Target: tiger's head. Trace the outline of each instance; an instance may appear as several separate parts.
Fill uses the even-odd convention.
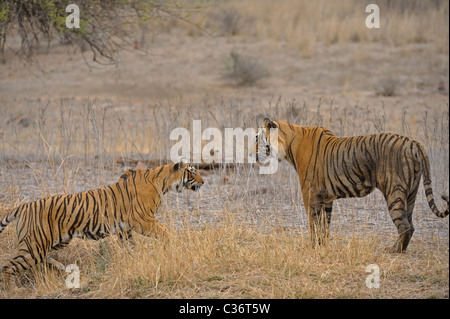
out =
[[[164,165],[153,169],[132,169],[128,170],[122,174],[118,181],[118,183],[133,181],[134,184],[145,185],[152,184],[160,189],[164,195],[168,190],[175,190],[180,193],[184,188],[196,191],[204,184],[204,180],[198,173],[194,167],[182,161],[177,163]]]
[[[172,189],[174,189],[178,192],[181,192],[184,188],[189,189],[195,191],[199,190],[204,183],[204,181],[195,168],[189,164],[181,161],[172,165],[172,169],[179,181],[172,184]]]
[[[265,117],[263,126],[259,128],[255,138],[255,144],[252,151],[255,155],[256,159],[256,163],[265,165],[272,159],[276,159],[279,161],[284,160],[286,156],[285,153],[284,140],[279,133],[280,124]]]

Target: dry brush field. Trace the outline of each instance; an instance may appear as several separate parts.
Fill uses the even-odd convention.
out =
[[[174,143],[169,137],[174,128],[181,127],[192,131],[193,120],[201,120],[202,128],[257,128],[265,116],[306,126],[325,126],[339,136],[392,132],[415,138],[424,145],[430,158],[434,193],[438,207],[442,210],[441,194],[449,194],[449,186],[448,25],[448,2],[431,1],[428,6],[415,8],[405,4],[379,6],[383,18],[379,31],[365,28],[365,6],[356,1],[343,1],[341,6],[329,6],[327,1],[246,1],[226,1],[208,8],[203,26],[209,33],[179,21],[169,21],[152,34],[147,33],[135,52],[122,52],[117,66],[101,66],[86,63],[89,53],[71,52],[62,44],[54,44],[50,52],[39,52],[31,65],[10,51],[6,51],[6,64],[0,64],[0,217],[17,205],[43,197],[98,188],[115,182],[124,170],[135,167],[138,161],[150,166],[165,162]],[[66,249],[53,253],[64,265],[75,264],[80,268],[80,289],[66,288],[67,273],[40,266],[19,275],[16,280],[17,288],[10,292],[0,291],[0,298],[449,298],[449,218],[439,219],[429,209],[421,184],[413,217],[416,230],[406,253],[398,255],[384,251],[396,240],[397,232],[391,220],[382,194],[376,190],[365,198],[338,200],[333,209],[331,240],[327,245],[315,247],[310,243],[306,215],[295,170],[286,163],[280,163],[277,174],[259,176],[257,167],[248,164],[224,165],[200,171],[206,182],[200,192],[167,193],[159,218],[175,237],[165,247],[159,240],[136,235],[135,249],[126,249],[115,236],[100,241],[74,240]],[[0,265],[12,257],[17,247],[14,225],[10,225],[0,236]],[[380,271],[380,288],[368,288],[366,266],[376,264]],[[20,43],[17,37],[9,43],[12,49]]]

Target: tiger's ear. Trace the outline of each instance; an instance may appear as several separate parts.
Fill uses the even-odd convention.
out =
[[[183,170],[184,169],[186,165],[183,161],[182,159],[177,163],[175,163],[173,167],[175,171],[179,170]]]
[[[265,118],[264,120],[264,124],[267,128],[271,129],[269,128],[278,128],[278,124],[273,121],[269,120],[271,119]]]

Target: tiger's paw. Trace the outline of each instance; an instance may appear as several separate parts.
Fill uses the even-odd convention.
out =
[[[406,251],[401,249],[401,248],[396,245],[392,246],[390,246],[385,248],[386,253],[393,254],[401,254],[406,253]]]

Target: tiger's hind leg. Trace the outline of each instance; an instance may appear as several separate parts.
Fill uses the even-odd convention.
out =
[[[385,196],[387,202],[390,215],[394,223],[398,230],[399,237],[392,248],[388,251],[395,253],[400,253],[406,250],[408,246],[415,229],[413,225],[412,215],[413,213],[416,198],[419,187],[421,177],[421,173],[420,169],[415,169],[413,175],[405,175],[403,181],[398,181],[396,185],[409,185],[405,187],[397,186],[396,190],[391,194]]]
[[[402,192],[399,191],[392,194],[387,198],[387,202],[390,216],[393,222],[397,228],[399,237],[393,246],[389,251],[393,253],[400,253],[406,250],[412,236],[414,229],[412,223],[412,212],[413,204],[415,200],[415,196],[409,197],[409,201],[407,196]],[[407,210],[408,202],[412,202],[411,212],[408,208]]]
[[[409,225],[409,235],[408,242],[404,245],[404,251],[408,245],[411,238],[415,230],[413,223],[412,216],[415,204],[415,202],[419,186],[420,179],[420,175],[418,175],[414,181],[412,189],[408,195],[406,199],[406,205],[407,203],[406,211],[406,215]]]
[[[417,192],[418,188],[410,194],[409,194],[407,198],[407,215],[408,221],[410,225],[410,240],[415,230],[413,223],[412,216],[413,211],[414,209]]]
[[[35,265],[41,262],[43,258],[42,255],[44,254],[35,254],[30,253],[26,245],[21,246],[19,249],[17,255],[12,259],[4,266],[2,268],[3,277],[4,281],[4,289],[7,291],[11,289],[11,286],[16,275],[22,271],[30,269]]]

